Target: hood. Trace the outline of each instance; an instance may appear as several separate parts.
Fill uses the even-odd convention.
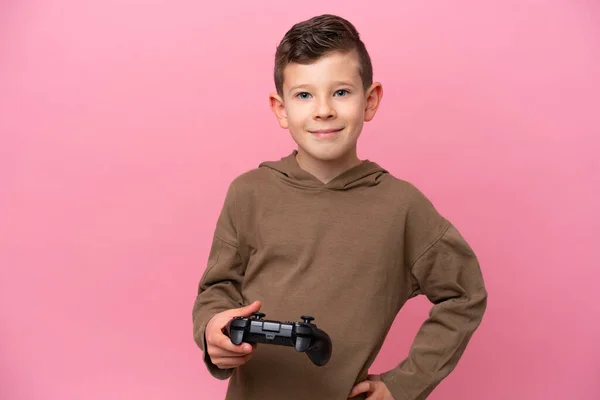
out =
[[[276,161],[268,161],[260,164],[258,168],[268,168],[274,172],[279,178],[294,186],[311,189],[348,190],[359,187],[363,187],[374,186],[378,184],[384,175],[389,172],[377,164],[368,160],[364,160],[358,165],[342,173],[327,183],[323,183],[314,176],[301,168],[296,159],[297,150],[294,150],[291,154]]]

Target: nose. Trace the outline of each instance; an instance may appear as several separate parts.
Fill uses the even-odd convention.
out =
[[[336,117],[336,112],[330,103],[328,99],[326,99],[315,102],[315,106],[313,112],[313,118],[317,120],[331,119]]]

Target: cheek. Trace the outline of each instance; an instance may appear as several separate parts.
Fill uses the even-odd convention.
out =
[[[361,121],[364,116],[364,112],[363,105],[358,101],[351,101],[353,102],[348,102],[340,104],[338,108],[338,116],[348,121],[348,122],[357,123],[354,121]]]
[[[305,111],[302,107],[298,107],[296,106],[294,107],[288,107],[287,111],[287,115],[288,123],[293,126],[302,126],[304,123],[306,119],[306,109]]]

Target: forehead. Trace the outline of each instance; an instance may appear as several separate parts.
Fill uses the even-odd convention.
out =
[[[335,81],[347,81],[359,86],[361,81],[358,56],[355,51],[343,53],[341,52],[335,52],[322,57],[310,64],[300,64],[296,63],[288,64],[284,70],[284,88],[290,88],[299,85],[311,85],[318,86],[325,85]]]

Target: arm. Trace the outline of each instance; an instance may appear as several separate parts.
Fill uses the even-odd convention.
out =
[[[243,305],[243,298],[241,294],[241,288],[245,267],[239,254],[237,245],[238,241],[235,224],[235,192],[233,186],[230,186],[222,209],[218,219],[211,246],[206,269],[200,280],[192,311],[194,340],[204,354],[204,361],[211,375],[219,379],[226,379],[230,377],[233,369],[220,369],[213,363],[208,355],[205,334],[206,327],[210,319],[217,313],[231,309],[237,308]]]
[[[428,318],[421,327],[414,340],[408,357],[394,369],[380,376],[396,400],[418,400],[425,399],[445,377],[449,375],[457,365],[471,338],[481,322],[487,305],[487,295],[477,257],[467,243],[453,225],[446,221],[442,226],[440,233],[431,241],[429,246],[414,254],[415,258],[409,265],[413,281],[414,295],[425,294],[433,305]],[[436,225],[443,221],[435,212],[431,215]],[[418,217],[421,226],[429,224]]]

